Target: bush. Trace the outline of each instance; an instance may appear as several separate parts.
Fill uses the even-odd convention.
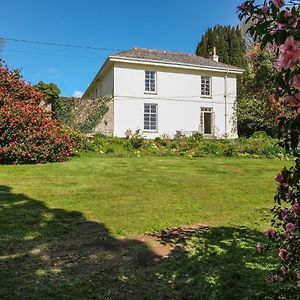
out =
[[[270,139],[271,137],[264,131],[257,131],[255,132],[254,132],[250,138],[255,139]]]
[[[69,156],[73,154],[74,143],[70,135],[64,129],[60,127],[56,120],[53,118],[51,113],[45,111],[41,104],[43,100],[42,94],[35,90],[29,83],[25,83],[21,78],[19,71],[12,71],[0,64],[0,163],[38,163],[50,161],[63,161]]]
[[[133,133],[129,129],[126,133],[127,139],[127,146],[129,150],[136,149],[141,149],[144,143],[144,138],[140,132],[140,128]]]

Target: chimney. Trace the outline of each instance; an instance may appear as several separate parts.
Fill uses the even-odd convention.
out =
[[[213,47],[213,56],[212,57],[213,61],[218,62],[219,61],[219,57],[216,53],[216,47]]]

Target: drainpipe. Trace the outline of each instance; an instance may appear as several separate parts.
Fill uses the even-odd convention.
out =
[[[227,139],[228,131],[227,126],[228,128],[227,122],[228,116],[227,107],[228,87],[228,81],[227,83],[229,70],[228,68],[224,77],[224,91],[225,113],[225,136]]]

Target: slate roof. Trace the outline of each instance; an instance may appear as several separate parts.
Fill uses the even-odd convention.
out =
[[[156,50],[140,48],[136,48],[124,51],[114,54],[109,57],[113,58],[116,57],[149,61],[167,63],[175,64],[177,63],[187,65],[192,65],[202,67],[208,67],[227,70],[228,69],[241,72],[245,70],[244,69],[234,66],[226,64],[220,62],[216,62],[211,59],[198,56],[194,54],[187,53],[175,52],[160,50]]]

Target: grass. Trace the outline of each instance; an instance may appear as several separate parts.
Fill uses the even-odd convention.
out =
[[[274,160],[226,158],[135,157],[129,158],[103,157],[92,153],[82,155],[64,163],[39,165],[0,166],[0,299],[7,299],[125,299],[266,299],[267,289],[264,285],[264,278],[272,268],[274,262],[271,258],[265,259],[255,253],[255,244],[262,239],[262,231],[269,227],[270,213],[275,185],[273,177],[287,162]],[[181,251],[173,251],[171,257],[158,264],[149,263],[149,258],[155,254],[142,242],[136,240],[131,236],[192,223],[205,223],[211,228],[194,234],[186,239],[179,239],[175,241]],[[130,236],[120,240],[119,236]]]

